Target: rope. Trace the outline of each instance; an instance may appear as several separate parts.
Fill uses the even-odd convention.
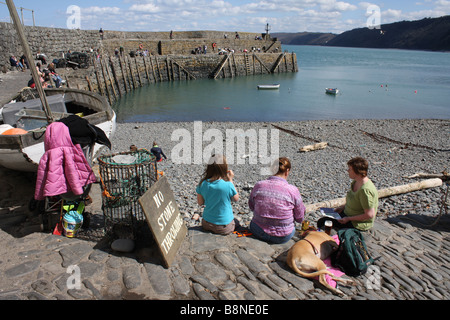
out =
[[[439,214],[433,223],[427,225],[416,220],[408,217],[406,216],[400,217],[404,219],[410,220],[421,225],[425,227],[432,227],[436,225],[437,224],[444,213],[447,214],[447,199],[448,195],[449,183],[447,183],[447,188],[445,192],[443,194],[441,198],[442,201]]]
[[[361,130],[360,130],[362,133],[381,143],[381,142],[386,141],[397,144],[404,145],[405,148],[408,148],[409,146],[426,149],[435,151],[440,152],[446,152],[450,151],[450,149],[441,149],[423,145],[406,142],[406,143],[389,138],[376,133],[371,133]]]

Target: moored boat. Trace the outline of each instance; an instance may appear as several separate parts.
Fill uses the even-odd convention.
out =
[[[44,145],[44,139],[46,127],[46,118],[43,110],[25,109],[16,113],[15,116],[18,121],[13,127],[22,128],[23,134],[12,134],[10,135],[0,134],[0,166],[19,171],[36,172],[39,164],[40,159],[45,152]],[[45,89],[45,93],[49,100],[53,97],[61,95],[65,108],[64,112],[53,112],[55,122],[72,114],[80,115],[92,125],[102,130],[109,139],[114,134],[116,127],[116,115],[105,98],[93,92],[68,88],[61,88],[57,89]],[[96,143],[91,153],[94,158],[103,145]],[[30,99],[24,98],[25,94],[24,90],[16,96],[21,101]]]
[[[281,84],[271,84],[267,85],[259,85],[256,87],[260,90],[274,90],[279,89],[280,85]]]
[[[327,94],[337,95],[339,92],[340,91],[336,88],[326,88],[325,90]]]

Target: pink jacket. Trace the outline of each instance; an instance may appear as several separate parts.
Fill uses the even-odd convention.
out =
[[[60,122],[53,122],[46,129],[44,142],[45,152],[40,161],[37,174],[37,178],[35,192],[35,200],[42,200],[49,196],[60,195],[71,191],[76,195],[80,195],[84,192],[83,187],[96,181],[95,175],[85,157],[79,144],[73,145],[68,127],[64,124]]]

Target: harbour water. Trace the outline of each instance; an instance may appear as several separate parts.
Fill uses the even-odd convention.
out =
[[[283,46],[283,49],[297,54],[299,72],[267,75],[259,75],[226,79],[165,82],[145,86],[123,97],[113,106],[120,122],[187,121],[286,121],[348,119],[450,119],[450,53],[401,50],[302,46]],[[256,85],[277,83],[281,85],[279,90],[258,90]],[[336,96],[325,94],[325,87],[337,87],[340,92]]]

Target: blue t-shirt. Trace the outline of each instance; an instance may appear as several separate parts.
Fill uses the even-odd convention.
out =
[[[201,185],[196,187],[196,192],[202,196],[205,202],[205,207],[203,213],[203,218],[208,222],[218,225],[227,225],[232,222],[234,218],[231,203],[231,198],[238,193],[237,192],[232,182],[219,179],[211,182],[207,180],[203,181]]]

